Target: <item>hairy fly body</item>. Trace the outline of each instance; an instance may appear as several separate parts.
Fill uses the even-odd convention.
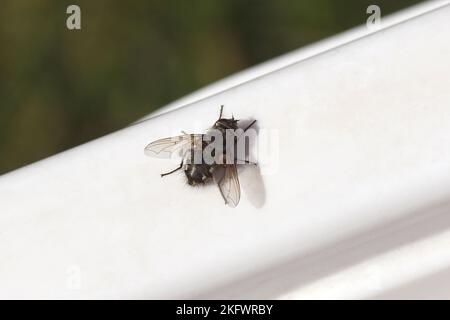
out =
[[[225,160],[228,159],[227,149],[230,144],[234,150],[239,137],[231,136],[226,133],[230,131],[235,132],[238,128],[238,120],[231,118],[222,118],[223,106],[221,106],[219,118],[213,125],[208,132],[214,131],[220,135],[223,145],[219,154],[212,152],[213,158],[210,160],[204,158],[205,149],[211,146],[212,141],[207,134],[188,134],[183,132],[183,135],[156,140],[148,145],[145,149],[146,154],[150,156],[163,157],[171,157],[173,153],[178,153],[182,159],[180,165],[172,171],[162,174],[162,177],[169,175],[179,170],[183,170],[189,185],[193,186],[202,185],[214,180],[217,184],[225,201],[229,206],[234,207],[239,203],[240,197],[240,187],[236,165],[238,160],[235,157],[231,162]],[[255,120],[242,131],[247,131],[257,121]]]

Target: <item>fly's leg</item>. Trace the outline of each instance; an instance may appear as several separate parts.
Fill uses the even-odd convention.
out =
[[[248,160],[235,159],[235,163],[237,164],[241,164],[241,163],[246,164],[251,164],[256,166],[257,164],[256,162],[252,162]],[[240,163],[238,163],[239,161]]]
[[[180,166],[173,170],[169,172],[162,174],[161,173],[161,177],[163,177],[167,175],[169,175],[179,170],[183,167],[183,161],[181,161]]]
[[[256,123],[256,120],[255,120],[245,128],[244,131],[245,132]]]
[[[242,134],[238,137],[236,135],[235,139],[235,143],[240,139],[243,134],[244,133],[256,123],[256,120],[253,121],[244,129]]]
[[[221,105],[219,119],[218,120],[222,119],[223,107],[225,106]]]

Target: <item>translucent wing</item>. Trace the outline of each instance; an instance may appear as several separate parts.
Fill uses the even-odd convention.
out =
[[[219,189],[225,201],[225,203],[231,207],[235,207],[238,205],[240,198],[240,187],[236,165],[226,165],[223,176],[218,182]]]
[[[152,157],[165,158],[171,158],[173,155],[182,157],[185,155],[186,151],[192,148],[202,147],[202,134],[183,134],[185,135],[176,136],[157,140],[153,142],[146,146],[145,150],[145,154]]]

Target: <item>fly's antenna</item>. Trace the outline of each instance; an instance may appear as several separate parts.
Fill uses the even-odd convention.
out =
[[[218,120],[222,119],[222,117],[223,109],[224,105],[221,105],[219,119]]]

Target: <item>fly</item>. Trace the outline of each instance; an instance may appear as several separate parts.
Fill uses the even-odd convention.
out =
[[[237,165],[238,159],[234,158],[231,162],[226,160],[229,152],[226,146],[230,145],[235,149],[239,137],[227,135],[227,131],[231,129],[234,133],[238,128],[237,122],[240,121],[233,118],[222,118],[223,106],[221,106],[219,118],[210,129],[220,134],[223,142],[223,147],[220,154],[213,154],[213,161],[206,161],[203,157],[204,151],[213,142],[207,138],[207,134],[189,134],[185,132],[181,135],[157,140],[149,144],[145,149],[146,154],[153,157],[160,157],[169,158],[175,153],[181,156],[182,160],[179,166],[173,170],[169,172],[161,174],[162,177],[169,175],[179,170],[183,170],[189,185],[193,186],[202,185],[214,180],[217,184],[226,204],[232,207],[236,207],[240,199],[240,186],[237,169]],[[256,119],[242,131],[245,132],[256,123]],[[249,163],[249,161],[243,160],[238,162]]]

